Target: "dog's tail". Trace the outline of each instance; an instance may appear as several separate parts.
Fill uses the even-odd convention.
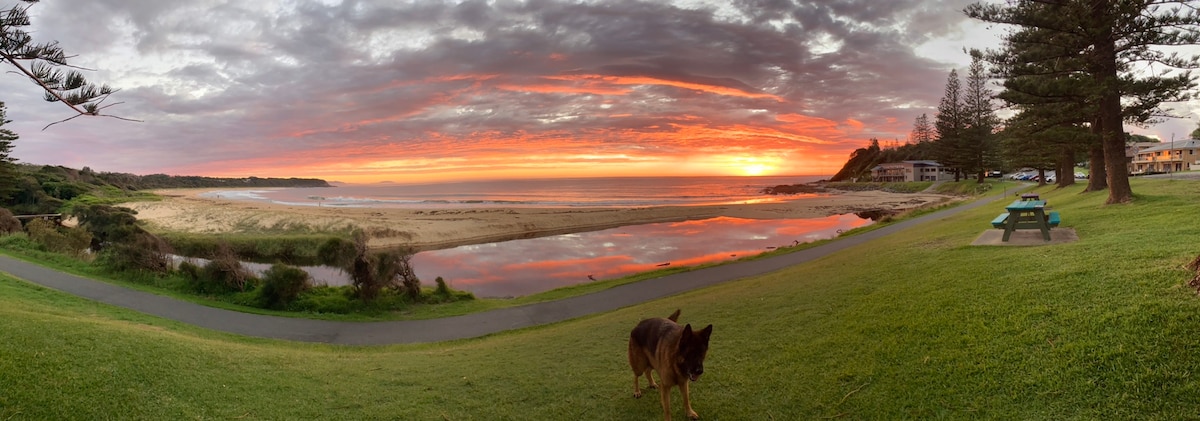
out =
[[[668,315],[668,319],[674,322],[677,322],[677,320],[680,314],[680,309],[676,309],[669,317]]]

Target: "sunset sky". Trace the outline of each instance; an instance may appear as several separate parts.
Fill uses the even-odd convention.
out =
[[[144,123],[105,118],[81,118],[43,130],[44,125],[72,116],[65,106],[44,102],[37,87],[14,73],[0,73],[0,97],[19,136],[13,155],[22,162],[142,174],[285,177],[313,177],[346,182],[432,182],[445,180],[543,177],[832,174],[870,137],[903,142],[919,114],[933,114],[950,68],[964,68],[968,59],[962,47],[996,47],[1001,32],[967,20],[960,11],[971,1],[875,0],[812,1],[760,0],[708,1],[386,1],[46,0],[31,7],[38,41],[58,40],[75,57],[71,64],[97,69],[89,78],[121,89],[108,102],[124,102],[108,112]],[[1185,136],[1195,124],[1184,119],[1150,129],[1146,134]]]

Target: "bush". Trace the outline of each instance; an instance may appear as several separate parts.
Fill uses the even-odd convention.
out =
[[[354,258],[356,254],[356,250],[354,242],[335,237],[331,237],[318,247],[318,252],[317,256],[321,264],[337,267],[346,267]]]
[[[35,245],[25,232],[19,232],[10,235],[0,236],[0,249],[19,250],[36,250],[38,245]]]
[[[63,227],[44,219],[35,219],[27,224],[26,229],[31,239],[48,251],[76,256],[81,256],[87,251],[92,238],[90,233],[83,229]]]
[[[20,221],[15,217],[11,211],[5,208],[0,208],[0,235],[15,234],[13,233],[21,232],[22,228]]]
[[[315,313],[344,314],[352,313],[361,307],[361,302],[357,302],[352,299],[354,292],[352,287],[315,287],[304,293],[291,305],[291,309],[298,311],[303,311]]]
[[[102,205],[78,206],[72,210],[72,215],[78,219],[80,226],[91,232],[93,238],[92,249],[99,251],[112,244],[124,243],[129,244],[140,242],[148,243],[163,243],[155,250],[167,250],[165,242],[151,235],[153,241],[145,237],[149,234],[136,224],[135,211],[127,208]]]
[[[266,308],[281,309],[298,298],[301,293],[310,287],[310,278],[307,272],[299,268],[282,264],[275,264],[264,273],[261,286],[258,291],[261,305]]]
[[[253,282],[253,274],[242,265],[239,258],[228,245],[223,244],[218,247],[215,255],[211,259],[203,268],[200,278],[194,286],[198,291],[214,293],[218,292],[245,291],[248,285]]]
[[[118,271],[142,271],[160,274],[168,273],[172,266],[167,244],[157,237],[148,233],[137,233],[121,242],[111,244],[101,253],[99,261],[105,266]]]
[[[194,263],[190,261],[184,261],[178,264],[177,271],[181,274],[193,285],[201,279],[202,275],[202,269]]]
[[[435,294],[439,296],[447,296],[450,294],[451,290],[443,278],[439,276],[435,280],[436,285]]]
[[[53,252],[52,248],[66,242],[64,236],[55,229],[55,225],[52,222],[40,219],[30,220],[25,229],[31,240],[40,245],[42,249]]]
[[[435,280],[437,286],[431,294],[427,293],[422,296],[422,301],[429,304],[446,303],[460,301],[468,301],[476,299],[472,293],[467,291],[455,290],[449,287],[442,277],[437,277]]]

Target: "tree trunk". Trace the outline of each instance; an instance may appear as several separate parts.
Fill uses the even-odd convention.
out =
[[[1084,192],[1101,191],[1108,188],[1105,166],[1105,159],[1103,145],[1098,142],[1094,142],[1089,151],[1089,168],[1090,172],[1088,185],[1085,189]],[[1099,133],[1098,123],[1093,130],[1097,133]]]
[[[1059,188],[1067,187],[1075,184],[1074,169],[1075,153],[1073,148],[1069,147],[1062,147],[1061,154],[1058,162],[1057,177],[1056,183]]]
[[[1126,158],[1125,135],[1123,129],[1121,98],[1118,75],[1116,50],[1114,38],[1110,7],[1096,7],[1093,12],[1099,23],[1098,28],[1105,28],[1095,36],[1093,60],[1097,85],[1100,90],[1099,101],[1099,116],[1109,191],[1109,196],[1105,204],[1126,203],[1132,201],[1132,192],[1129,181]],[[1109,2],[1099,2],[1105,5]]]

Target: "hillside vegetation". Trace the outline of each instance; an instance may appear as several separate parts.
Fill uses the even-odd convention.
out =
[[[89,168],[77,169],[60,166],[22,164],[17,166],[17,190],[13,196],[6,199],[0,196],[0,207],[9,208],[14,214],[37,214],[62,212],[77,204],[111,204],[129,201],[133,199],[145,199],[152,196],[145,190],[175,188],[307,187],[330,187],[326,180],[299,178],[223,178],[192,176],[174,176],[162,174],[142,175],[107,172],[95,172]]]
[[[694,408],[707,420],[783,419],[1188,419],[1200,405],[1200,382],[1192,373],[1200,364],[1200,301],[1188,282],[1196,274],[1182,266],[1200,254],[1200,228],[1192,219],[1200,203],[1200,182],[1135,179],[1136,200],[1130,204],[1104,206],[1105,192],[1081,193],[1083,187],[1037,190],[1081,237],[1077,243],[1038,247],[969,247],[1006,201],[968,211],[768,275],[738,281],[616,311],[547,326],[448,343],[360,348],[270,341],[217,333],[82,300],[0,275],[0,374],[0,419],[434,419],[438,420],[547,419],[647,420],[661,417],[656,398],[633,399],[625,352],[629,331],[638,320],[682,309],[681,321],[715,326],[705,374],[692,388]],[[675,417],[682,416],[676,393]]]

